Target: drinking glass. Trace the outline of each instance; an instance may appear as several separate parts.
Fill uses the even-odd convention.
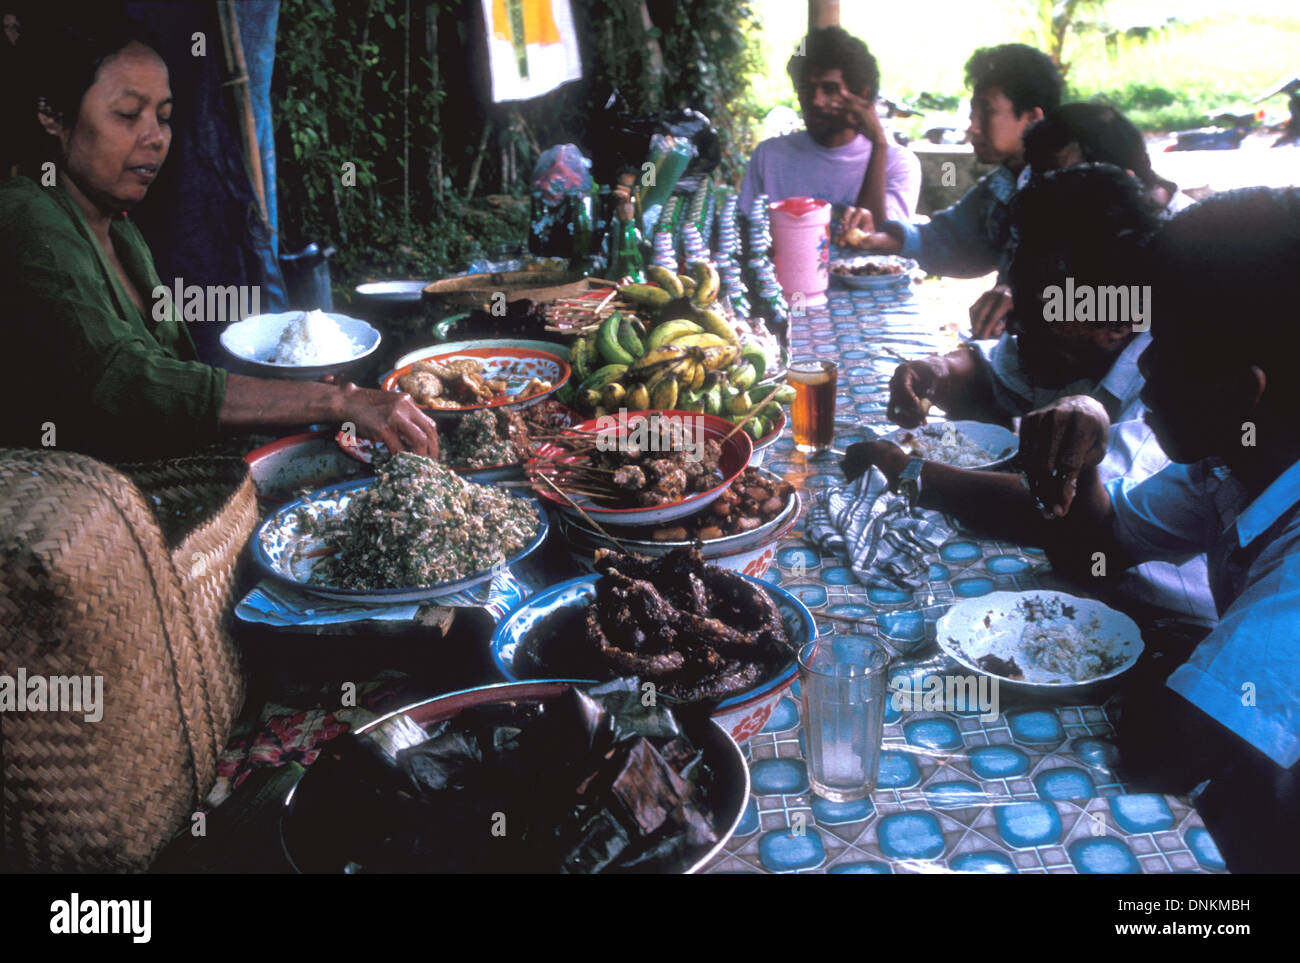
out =
[[[795,388],[795,397],[792,406],[793,436],[797,450],[807,453],[824,451],[832,446],[834,432],[838,366],[836,362],[819,359],[795,359],[787,367],[787,381]]]
[[[865,798],[876,785],[880,763],[886,700],[887,651],[877,643],[862,639],[848,640],[831,637],[809,642],[798,654],[805,753],[810,785],[815,793],[833,802],[850,802]]]

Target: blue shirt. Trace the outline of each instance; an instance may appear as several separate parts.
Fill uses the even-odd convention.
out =
[[[1252,502],[1245,489],[1218,460],[1211,459],[1188,466],[1172,465],[1140,484],[1120,477],[1107,484],[1114,507],[1114,534],[1135,558],[1181,562],[1200,552],[1207,552],[1210,582],[1221,618],[1217,627],[1169,679],[1167,685],[1286,769],[1300,760],[1300,461],[1290,467]]]
[[[1006,272],[1006,253],[1011,234],[1010,221],[1010,204],[1017,190],[1017,176],[1004,166],[999,166],[981,179],[955,204],[933,215],[927,224],[915,224],[894,220],[886,222],[903,233],[901,256],[915,259],[923,270],[933,274],[955,277],[978,277],[998,268],[1001,281]]]

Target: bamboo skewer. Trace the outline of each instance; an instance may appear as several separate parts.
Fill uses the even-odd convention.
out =
[[[622,551],[628,553],[629,549],[617,539],[611,535],[580,506],[561,489],[552,483],[544,474],[539,476],[545,482],[583,516],[586,521],[590,524],[603,536],[608,539]]]

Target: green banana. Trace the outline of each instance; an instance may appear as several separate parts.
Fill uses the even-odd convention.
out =
[[[585,397],[584,393],[588,391],[600,392],[608,384],[618,379],[628,371],[628,365],[621,364],[607,364],[597,369],[585,380],[579,386],[579,395]]]
[[[715,383],[705,394],[705,405],[704,409],[707,414],[714,415],[718,415],[722,412],[723,396],[721,385]]]
[[[651,351],[686,335],[702,333],[704,329],[694,322],[686,319],[671,319],[658,324],[649,331],[645,341],[646,350]]]
[[[639,357],[645,352],[645,348],[640,337],[639,338],[629,317],[621,317],[617,329],[617,338],[621,347],[635,358]]]
[[[729,371],[729,381],[735,388],[746,389],[752,386],[758,378],[753,365],[748,362],[741,362]]]
[[[647,278],[669,293],[674,299],[682,297],[685,293],[683,285],[675,273],[657,264],[651,264],[644,269]]]
[[[756,380],[761,380],[764,376],[767,364],[767,356],[759,345],[751,341],[742,345],[741,350],[742,358],[752,364],[756,372]]]
[[[622,315],[618,312],[614,312],[602,322],[597,334],[597,343],[601,357],[608,365],[617,364],[630,365],[637,360],[635,356],[624,348],[619,341],[619,328]]]
[[[747,392],[741,391],[730,400],[728,404],[729,413],[739,415],[747,413],[750,408],[752,403]]]
[[[583,339],[578,339],[570,349],[569,362],[574,379],[579,383],[587,378],[591,372],[590,364],[587,354],[587,342]]]
[[[672,294],[666,290],[656,286],[644,284],[630,284],[619,288],[619,295],[639,306],[650,308],[660,308],[668,304],[674,299]]]
[[[792,404],[796,395],[796,389],[792,386],[788,384],[781,384],[772,395],[772,400],[780,404]]]

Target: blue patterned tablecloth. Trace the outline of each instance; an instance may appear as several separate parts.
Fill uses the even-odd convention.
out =
[[[892,872],[1151,873],[1224,871],[1224,861],[1188,799],[1132,792],[1114,774],[1114,730],[1106,706],[1010,706],[989,722],[972,713],[888,709],[879,786],[866,801],[836,805],[810,793],[803,757],[797,684],[764,729],[749,741],[753,793],[741,827],[707,872]],[[871,635],[899,658],[923,655],[934,640],[934,622],[954,601],[995,591],[1035,588],[1048,566],[1040,550],[955,535],[931,559],[926,586],[913,594],[870,589],[858,583],[843,561],[811,549],[796,531],[781,547],[767,578],[799,596],[817,617],[821,635]],[[791,354],[839,360],[836,447],[870,438],[863,425],[884,425],[889,379],[900,355],[920,358],[944,349],[935,321],[923,317],[907,286],[865,291],[831,290],[829,304],[791,322]],[[766,465],[807,491],[843,483],[837,457],[809,459],[795,451],[788,433],[769,451]],[[875,618],[881,631],[824,616]]]

